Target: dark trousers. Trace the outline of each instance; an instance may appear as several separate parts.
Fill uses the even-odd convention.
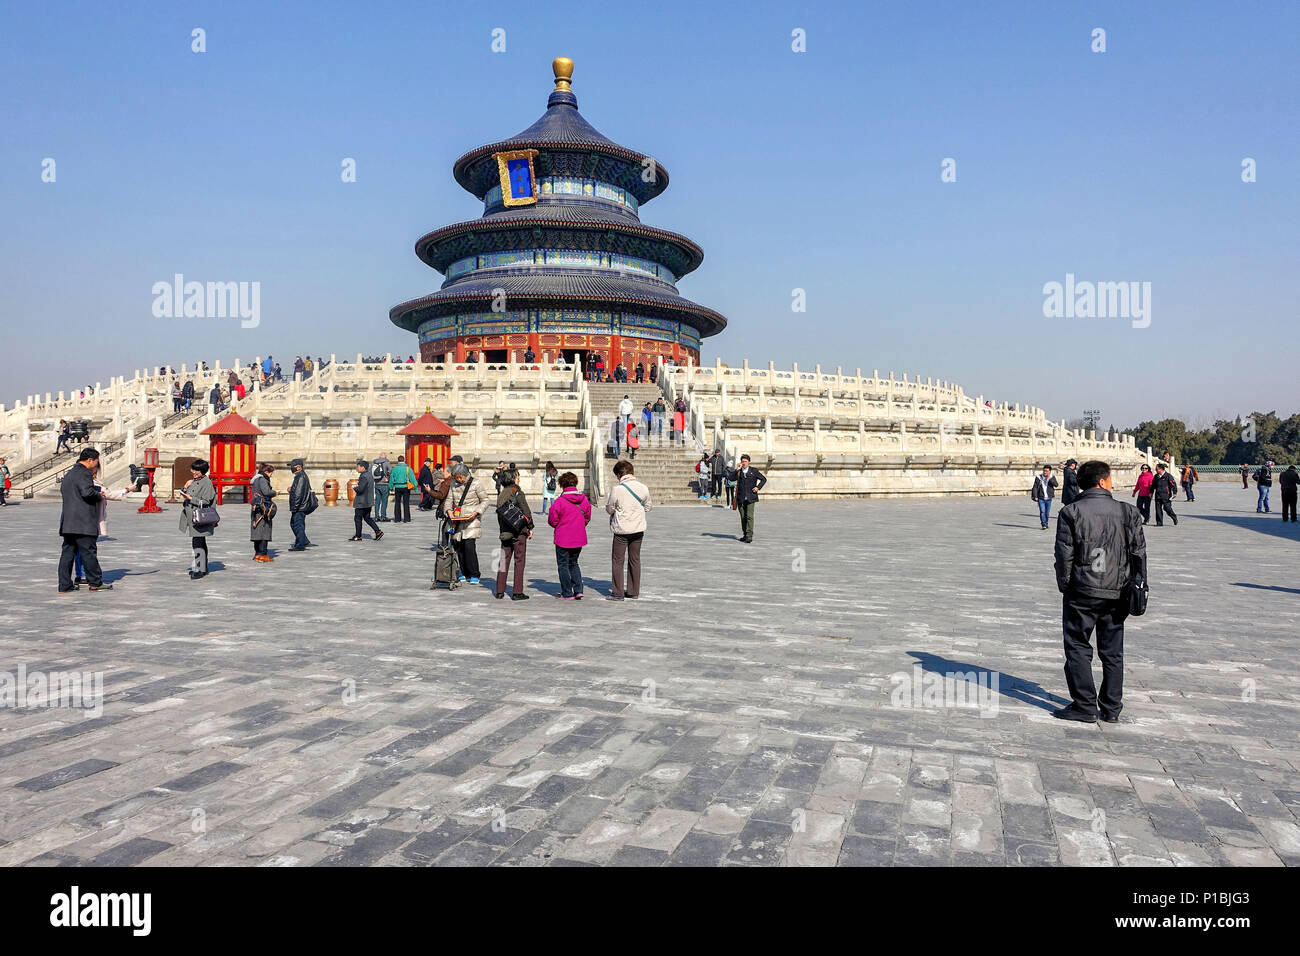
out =
[[[97,556],[97,535],[81,535],[63,534],[60,558],[58,569],[58,588],[62,591],[70,590],[73,585],[72,573],[75,556],[79,555],[85,571],[85,576],[89,586],[98,588],[102,583],[102,572]]]
[[[381,533],[381,530],[371,516],[371,507],[364,508],[354,508],[354,514],[355,534],[358,538],[362,536],[362,526],[363,520],[377,534]]]
[[[617,597],[638,597],[640,590],[641,566],[641,549],[644,531],[625,535],[617,533],[613,535],[612,557],[612,596]],[[626,560],[627,584],[625,591],[624,582],[624,564]]]
[[[421,488],[420,498],[420,502],[418,506],[419,510],[425,511],[432,510],[434,506],[434,499],[431,493]]]
[[[518,594],[523,593],[527,537],[518,535],[511,540],[502,542],[496,577],[496,593],[503,593],[506,586],[509,568],[512,557],[514,561],[514,570],[513,593]]]
[[[396,522],[408,522],[411,520],[410,513],[410,497],[411,489],[402,487],[394,490],[394,516],[393,520]]]
[[[1292,522],[1296,522],[1297,508],[1297,493],[1293,492],[1289,494],[1283,490],[1282,495],[1282,521],[1288,520],[1288,513]]]
[[[1136,499],[1137,508],[1145,524],[1150,521],[1151,513],[1151,496],[1138,496]]]
[[[742,539],[752,541],[754,530],[754,510],[757,503],[751,502],[747,503],[739,502],[736,509],[740,518],[742,530]]]
[[[719,474],[712,477],[710,491],[711,496],[715,498],[721,497],[722,493],[723,476]]]
[[[562,595],[568,597],[583,593],[583,581],[579,563],[579,558],[582,548],[578,547],[567,548],[555,545],[558,571]]]
[[[254,540],[253,543],[255,555],[266,555],[267,553],[268,542],[261,540]]]
[[[1062,622],[1066,663],[1064,669],[1068,688],[1075,709],[1094,715],[1099,708],[1107,716],[1119,714],[1122,708],[1124,619],[1129,615],[1127,599],[1106,599],[1068,593],[1063,596]],[[1099,699],[1094,683],[1092,668],[1093,649],[1089,639],[1096,630],[1097,652],[1102,664],[1102,681]]]
[[[294,536],[294,542],[292,547],[299,549],[307,547],[310,543],[306,535],[305,529],[306,515],[302,512],[292,512],[290,519],[290,526]]]
[[[452,541],[460,563],[461,575],[467,578],[478,578],[480,574],[476,545],[477,538]]]
[[[208,570],[208,548],[205,536],[192,536],[192,558],[191,571],[206,574]]]
[[[1171,499],[1163,499],[1155,498],[1156,514],[1156,526],[1163,526],[1163,518],[1166,513],[1176,522],[1177,517],[1171,506]]]
[[[728,507],[730,507],[735,495],[735,486],[732,484],[724,482],[726,494],[726,503]]]

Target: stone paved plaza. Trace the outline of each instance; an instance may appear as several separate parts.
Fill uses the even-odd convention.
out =
[[[254,564],[243,507],[230,505],[211,545],[214,574],[193,583],[174,505],[157,517],[114,503],[100,555],[114,592],[56,594],[57,504],[29,501],[0,511],[0,672],[103,671],[102,715],[45,707],[0,709],[0,864],[7,865],[930,865],[1272,865],[1300,863],[1300,526],[1253,514],[1254,490],[1205,482],[1177,528],[1147,528],[1153,591],[1149,615],[1129,622],[1125,723],[1089,726],[1052,719],[1065,691],[1050,532],[1039,530],[1029,497],[762,503],[753,546],[735,541],[737,519],[723,508],[667,507],[652,512],[642,600],[607,603],[610,534],[599,510],[583,560],[588,600],[559,603],[549,528],[540,529],[529,550],[530,602],[494,601],[488,587],[430,593],[432,519],[421,514],[376,542],[349,543],[351,511],[322,509],[309,523],[315,550],[288,555],[287,514],[277,521],[274,565]],[[947,706],[896,692],[921,671],[997,677],[993,707]]]

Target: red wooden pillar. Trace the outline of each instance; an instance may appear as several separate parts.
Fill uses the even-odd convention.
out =
[[[466,355],[466,350],[462,339],[456,338],[454,360],[457,363],[461,363],[465,361]]]

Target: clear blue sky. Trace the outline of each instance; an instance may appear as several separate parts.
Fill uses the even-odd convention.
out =
[[[442,278],[415,259],[412,243],[428,229],[477,216],[482,208],[451,179],[451,162],[468,148],[518,133],[544,112],[553,56],[572,56],[582,114],[608,137],[657,156],[673,175],[669,191],[642,209],[643,221],[689,235],[706,249],[703,267],[680,283],[682,293],[729,316],[730,329],[705,343],[706,358],[890,369],[945,378],[996,398],[1039,405],[1059,419],[1096,405],[1109,425],[1168,415],[1196,420],[1263,409],[1296,410],[1300,343],[1300,3],[1130,3],[623,3],[72,3],[4,4],[0,32],[1,402],[163,363],[272,354],[415,351],[415,337],[389,324],[389,306],[436,289]],[[261,326],[242,330],[234,320],[153,318],[151,286],[180,272],[190,279],[260,281]],[[1042,286],[1070,272],[1080,279],[1152,282],[1152,325],[1136,330],[1124,319],[1044,319]],[[358,183],[340,182],[342,158],[357,159]],[[944,157],[957,160],[957,183],[939,182]],[[206,29],[207,53],[190,52],[192,28]],[[1258,182],[1241,182],[1242,158],[1257,160]],[[1106,29],[1107,52],[1090,52],[1092,28]],[[806,290],[807,313],[791,313],[791,289]],[[41,183],[43,158],[57,160],[57,183]],[[790,51],[792,29],[807,31],[807,53]],[[494,27],[507,30],[505,54],[490,51]]]

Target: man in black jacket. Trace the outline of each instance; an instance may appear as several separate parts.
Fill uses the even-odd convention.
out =
[[[1062,506],[1068,505],[1078,498],[1081,492],[1079,486],[1077,472],[1078,463],[1076,459],[1071,458],[1066,461],[1063,476],[1063,487],[1061,495],[1061,502]]]
[[[754,509],[759,499],[758,493],[765,486],[766,478],[756,469],[751,467],[751,458],[744,454],[740,458],[740,467],[737,472],[737,487],[733,506],[739,513],[742,530],[741,542],[752,543],[754,530]]]
[[[305,464],[302,458],[295,458],[288,463],[293,476],[291,487],[289,493],[290,525],[294,535],[294,542],[288,551],[304,551],[311,544],[306,535],[305,522],[312,491],[309,479],[305,472]]]
[[[1039,509],[1039,518],[1042,529],[1046,530],[1049,526],[1051,502],[1058,484],[1056,478],[1052,475],[1050,466],[1044,465],[1041,474],[1036,476],[1030,491],[1031,499],[1035,501]]]
[[[1129,612],[1128,584],[1147,580],[1146,548],[1140,514],[1130,503],[1113,500],[1109,465],[1100,461],[1088,461],[1079,468],[1080,497],[1059,513],[1055,543],[1055,570],[1058,588],[1063,596],[1062,622],[1066,663],[1064,669],[1072,704],[1053,713],[1058,718],[1093,723],[1099,715],[1104,722],[1117,722],[1122,706],[1124,621]],[[1099,698],[1093,680],[1091,634],[1095,630],[1103,674]]]
[[[1175,527],[1178,523],[1178,519],[1172,508],[1171,502],[1177,492],[1177,483],[1169,473],[1164,463],[1157,463],[1152,489],[1156,513],[1156,527],[1162,527],[1164,514],[1167,513],[1172,519]]]
[[[1272,462],[1268,461],[1258,467],[1251,477],[1257,484],[1258,494],[1256,513],[1267,513],[1271,511],[1269,504],[1269,497],[1272,484]]]
[[[1300,473],[1298,473],[1295,465],[1291,465],[1279,475],[1279,482],[1282,504],[1282,520],[1287,522],[1289,513],[1291,522],[1296,522],[1298,489],[1300,482]]]
[[[72,573],[75,555],[80,554],[89,591],[112,590],[112,585],[104,584],[97,556],[97,543],[100,527],[100,503],[103,497],[94,484],[93,473],[101,455],[93,448],[85,448],[80,452],[77,463],[71,467],[61,482],[62,506],[59,531],[63,541],[58,569],[58,589],[60,593],[69,593],[80,588],[73,582]]]

